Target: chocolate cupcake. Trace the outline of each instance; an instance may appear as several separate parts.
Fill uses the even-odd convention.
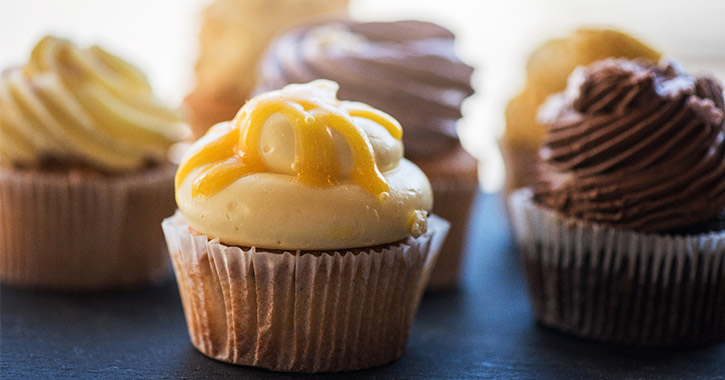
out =
[[[529,57],[526,66],[526,83],[521,92],[509,101],[505,111],[506,126],[499,143],[506,170],[506,185],[504,191],[508,194],[519,188],[530,186],[535,182],[538,151],[546,135],[546,127],[536,120],[538,109],[550,95],[563,91],[567,85],[567,79],[576,67],[588,65],[607,58],[643,59],[653,62],[660,60],[660,53],[636,38],[619,30],[586,27],[578,29],[565,37],[552,39],[539,46]]]
[[[690,76],[670,61],[654,65],[641,61],[605,60],[577,70],[571,76],[567,90],[551,99],[541,108],[540,117],[548,127],[549,135],[541,151],[538,181],[533,187],[515,192],[510,200],[517,240],[521,248],[536,317],[545,325],[583,337],[624,344],[665,346],[699,344],[722,340],[725,336],[725,231],[723,224],[725,205],[725,109],[722,86],[712,78]]]
[[[435,203],[433,212],[452,222],[451,231],[431,277],[429,288],[445,288],[457,285],[463,254],[463,248],[471,206],[478,189],[477,162],[461,145],[456,130],[456,121],[461,118],[461,103],[473,93],[470,81],[473,69],[461,61],[454,53],[454,35],[447,29],[433,23],[409,20],[393,22],[330,22],[293,29],[278,38],[268,49],[261,63],[256,92],[278,89],[287,84],[305,82],[319,78],[332,79],[340,84],[339,98],[362,101],[395,117],[404,128],[403,141],[406,148],[405,155],[425,172],[433,187]]]
[[[345,17],[349,0],[213,0],[203,11],[199,36],[199,57],[194,69],[196,81],[194,89],[184,100],[194,137],[199,138],[213,125],[219,122],[231,120],[239,109],[250,96],[256,81],[256,67],[267,46],[277,34],[295,26],[317,20]]]

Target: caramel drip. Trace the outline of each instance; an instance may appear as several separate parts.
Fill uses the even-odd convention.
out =
[[[176,189],[194,168],[203,167],[202,172],[192,183],[192,197],[214,195],[241,177],[266,171],[259,147],[263,129],[268,119],[275,114],[280,114],[287,118],[292,125],[295,137],[295,157],[292,167],[296,175],[296,180],[305,185],[322,188],[339,185],[340,165],[333,140],[332,129],[341,134],[349,145],[353,155],[353,167],[351,179],[371,194],[378,196],[389,190],[389,186],[377,167],[372,147],[366,133],[352,121],[352,117],[366,118],[381,125],[396,139],[402,138],[402,129],[396,120],[384,113],[351,103],[341,105],[316,99],[304,99],[287,96],[277,95],[257,97],[248,102],[231,122],[226,130],[215,129],[210,133],[218,136],[209,136],[210,142],[192,155],[180,166],[176,180]]]

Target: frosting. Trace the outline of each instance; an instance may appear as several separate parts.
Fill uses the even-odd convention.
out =
[[[194,230],[215,237],[228,244],[276,249],[339,249],[372,246],[401,240],[410,235],[418,236],[426,231],[426,216],[432,205],[431,185],[418,167],[403,158],[402,131],[400,124],[391,116],[362,103],[336,100],[338,85],[332,81],[318,80],[308,84],[287,86],[281,90],[260,95],[247,102],[232,121],[218,124],[192,146],[182,160],[176,175],[176,199],[180,210]]]
[[[563,38],[552,39],[539,46],[528,58],[526,68],[526,84],[522,92],[512,99],[506,109],[506,128],[502,137],[507,143],[538,147],[544,137],[546,128],[537,122],[536,117],[539,108],[550,95],[563,91],[567,85],[567,79],[576,67],[590,64],[603,59],[610,58],[645,59],[652,62],[657,62],[661,54],[632,36],[617,30],[593,28],[581,28]]]
[[[162,105],[153,95],[143,74],[126,62],[96,46],[82,50],[66,40],[46,36],[35,47],[27,64],[23,67],[5,70],[0,77],[0,141],[0,163],[13,166],[35,166],[49,159],[62,162],[81,162],[101,170],[112,172],[138,169],[153,160],[163,160],[170,145],[183,137],[186,130],[178,115]]]
[[[415,21],[365,23],[345,22],[323,24],[295,29],[285,34],[270,46],[260,66],[260,76],[256,92],[278,89],[289,83],[301,83],[320,78],[335,80],[340,83],[339,98],[360,100],[392,115],[406,127],[404,141],[407,156],[414,159],[442,153],[460,146],[456,130],[456,122],[461,116],[460,107],[465,98],[473,93],[470,82],[473,69],[460,61],[454,53],[454,35],[445,28],[432,23]]]
[[[577,218],[645,232],[665,232],[689,226],[713,217],[725,208],[725,135],[723,93],[722,87],[713,78],[689,76],[672,63],[664,62],[657,66],[645,62],[609,59],[578,70],[571,76],[567,91],[549,100],[541,109],[540,118],[548,125],[549,135],[540,153],[544,162],[540,171],[541,178],[535,188],[535,199],[541,204]]]

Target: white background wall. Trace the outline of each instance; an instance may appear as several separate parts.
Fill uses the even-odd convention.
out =
[[[684,62],[690,69],[712,71],[725,81],[725,0],[510,0],[500,1],[478,0],[351,0],[351,15],[361,20],[391,20],[405,18],[416,18],[438,22],[454,31],[458,37],[458,50],[464,60],[478,68],[473,82],[479,92],[464,105],[465,116],[460,125],[465,145],[483,160],[482,171],[485,187],[490,190],[496,190],[501,183],[502,171],[495,141],[503,126],[503,108],[506,102],[521,86],[525,58],[536,45],[553,36],[564,34],[579,25],[588,24],[617,27],[630,32]],[[144,69],[161,97],[177,105],[193,83],[192,70],[196,54],[199,13],[208,0],[134,0],[114,1],[92,0],[0,0],[0,68],[23,63],[35,43],[44,35],[50,33],[70,38],[82,44],[98,43]]]

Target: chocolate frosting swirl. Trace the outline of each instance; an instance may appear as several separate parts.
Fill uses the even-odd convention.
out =
[[[539,179],[533,190],[538,203],[576,218],[644,232],[669,232],[708,220],[725,209],[725,109],[722,86],[712,78],[689,76],[672,62],[663,62],[656,66],[644,62],[609,59],[578,69],[572,74],[566,91],[550,99],[541,109],[540,118],[548,125],[549,135],[540,152],[543,162],[539,169]]]
[[[448,30],[433,23],[412,21],[357,23],[350,20],[309,26],[290,30],[270,46],[261,63],[259,79],[255,93],[278,89],[289,83],[302,83],[321,78],[334,80],[340,84],[339,98],[364,102],[394,116],[404,128],[403,142],[406,148],[406,156],[414,159],[442,153],[459,146],[455,125],[461,114],[460,107],[465,98],[473,93],[470,81],[473,69],[456,58],[453,47],[454,35]]]

